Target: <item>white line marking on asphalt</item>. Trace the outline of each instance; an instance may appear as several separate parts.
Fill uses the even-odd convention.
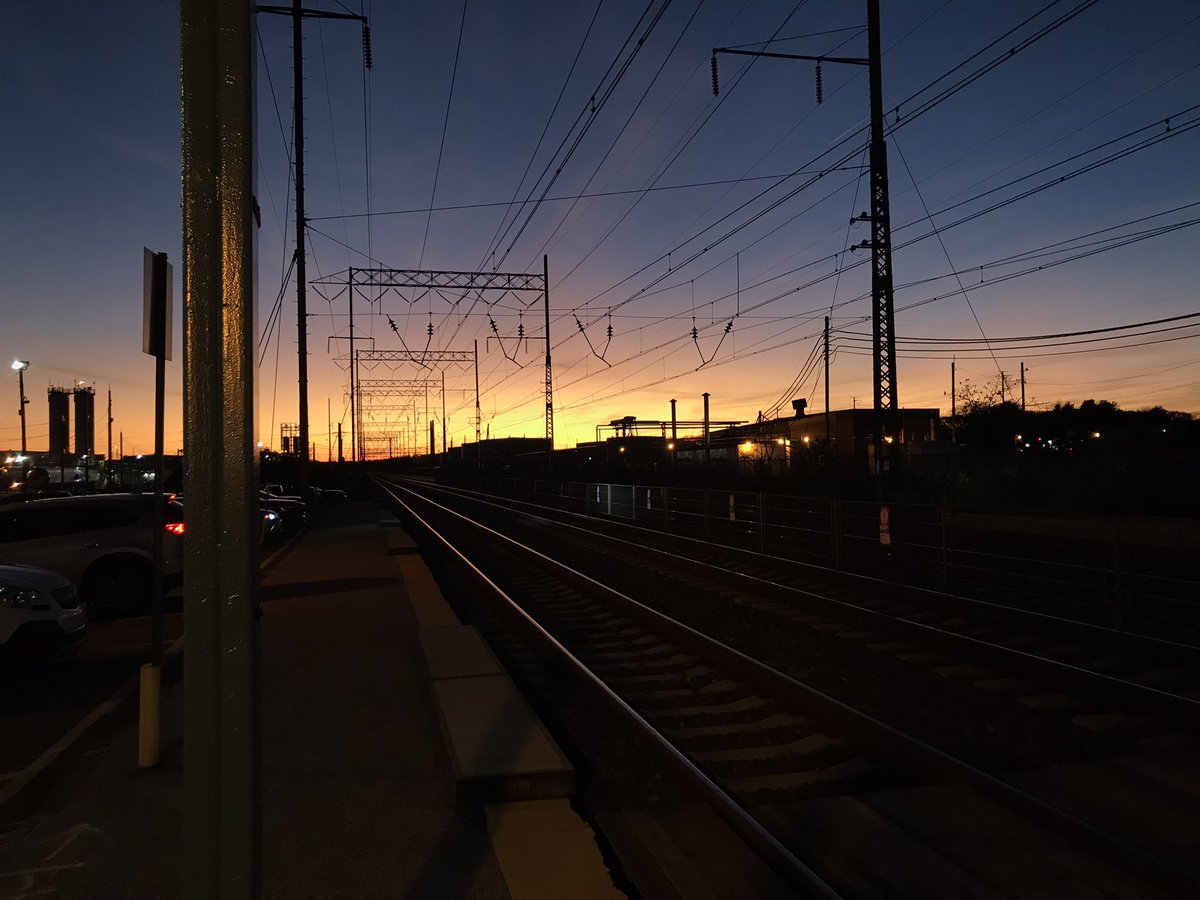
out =
[[[85,822],[74,826],[59,836],[60,838],[60,843],[53,851],[43,858],[47,863],[64,850],[80,836],[86,833],[93,833],[98,834],[102,831],[89,823]]]
[[[0,878],[35,875],[50,872],[81,868],[85,866],[85,862],[74,862],[68,863],[58,864],[8,872],[0,872]]]
[[[42,771],[50,765],[82,735],[90,727],[119,705],[124,699],[132,694],[140,679],[140,674],[135,676],[113,694],[111,698],[102,702],[78,722],[65,734],[32,763],[7,782],[0,789],[0,809],[14,797]],[[164,657],[172,656],[182,648],[184,638],[180,637],[164,649]]]
[[[32,763],[7,783],[0,791],[0,808],[11,799],[40,772],[56,760],[89,727],[118,705],[119,700],[110,699],[103,702],[82,719]],[[4,873],[0,873],[0,877],[4,877]]]
[[[125,698],[132,695],[140,679],[140,673],[135,676],[83,718],[31,764],[19,772],[0,777],[0,809],[12,799],[43,770],[51,764],[83,734],[93,724],[119,705]],[[301,534],[296,534],[260,563],[260,571],[297,543]],[[181,651],[185,637],[181,635],[163,650],[164,660]],[[0,878],[6,877],[6,873],[0,873]],[[0,900],[10,900],[6,896]]]

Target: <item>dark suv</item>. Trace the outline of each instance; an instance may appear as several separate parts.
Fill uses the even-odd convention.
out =
[[[153,494],[117,494],[53,498],[0,508],[0,563],[34,565],[59,573],[79,587],[80,598],[91,615],[101,617],[148,612],[152,598],[153,572]],[[169,588],[182,582],[184,521],[183,506],[169,497],[165,499],[164,584]]]

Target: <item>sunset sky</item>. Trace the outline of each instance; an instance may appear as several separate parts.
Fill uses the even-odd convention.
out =
[[[720,56],[721,95],[711,94],[710,49],[730,45],[804,54],[866,55],[865,2],[732,0],[466,0],[409,2],[368,2],[375,66],[365,77],[357,22],[307,20],[305,27],[309,280],[335,279],[350,266],[537,272],[549,254],[557,446],[591,439],[596,425],[624,415],[664,419],[678,397],[680,418],[700,418],[702,391],[711,392],[713,418],[750,420],[808,396],[810,412],[823,408],[822,368],[808,364],[827,314],[834,326],[831,407],[871,404],[869,252],[847,252],[869,232],[848,220],[867,206],[863,146],[868,108],[866,69],[825,63],[823,104],[816,105],[812,63]],[[961,380],[1016,379],[1024,361],[1030,406],[1093,398],[1200,413],[1200,315],[1200,219],[1200,7],[1192,0],[1068,2],[882,1],[884,105],[888,113],[900,404],[948,409],[952,356]],[[179,4],[158,0],[0,4],[0,154],[1,447],[20,446],[15,358],[28,360],[29,448],[47,445],[46,386],[93,382],[97,391],[97,451],[104,452],[103,408],[108,387],[127,454],[152,447],[153,360],[141,353],[142,246],[169,253],[180,303]],[[479,349],[483,419],[492,436],[543,434],[543,316],[540,298],[406,290],[355,306],[356,334],[380,349]],[[277,447],[280,423],[297,421],[295,284],[284,281],[294,233],[289,167],[292,113],[291,22],[282,16],[258,15],[259,319],[265,330],[282,287],[281,322],[262,336],[258,386],[260,439]],[[317,458],[327,457],[328,416],[348,429],[345,294],[320,285],[309,291],[310,413]],[[456,444],[473,437],[474,378],[468,366],[446,368],[448,432]],[[182,447],[180,352],[168,366],[167,450]],[[411,366],[362,377],[440,380],[439,371]],[[314,8],[363,10],[359,0],[308,0]],[[401,437],[406,414],[372,425]]]

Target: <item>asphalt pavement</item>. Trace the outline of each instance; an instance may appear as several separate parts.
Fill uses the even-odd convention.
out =
[[[282,556],[263,578],[264,615],[261,620],[262,858],[265,897],[508,898],[508,893],[485,829],[454,812],[454,787],[430,702],[417,648],[417,624],[379,522],[379,509],[372,503],[345,502],[332,510]],[[0,805],[0,900],[47,895],[68,900],[101,897],[146,900],[179,896],[182,822],[182,691],[178,659],[165,670],[162,763],[153,771],[136,769],[136,702],[108,700],[145,653],[148,622],[124,619],[94,628],[76,661],[21,689],[0,712],[0,745],[11,787],[38,748],[61,750],[26,786]],[[168,617],[168,635],[179,633],[178,614]]]

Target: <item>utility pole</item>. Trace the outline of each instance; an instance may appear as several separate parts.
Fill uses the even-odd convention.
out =
[[[704,445],[705,467],[706,477],[708,476],[711,466],[710,441],[710,423],[709,406],[710,396],[709,392],[703,392],[703,431]]]
[[[955,433],[958,431],[959,411],[959,400],[955,395],[958,390],[958,384],[956,384],[954,376],[954,366],[958,360],[951,359],[950,362],[950,442],[955,443],[958,438]]]
[[[11,366],[17,371],[19,382],[19,411],[21,430],[21,455],[27,454],[26,428],[26,412],[25,408],[29,402],[24,393],[23,376],[24,370],[29,367],[29,362],[24,360],[16,360]]]
[[[447,450],[446,442],[447,432],[446,410],[445,397],[445,372],[443,368],[440,372],[441,378],[442,421],[442,453],[445,454]]]
[[[295,254],[297,311],[298,395],[300,491],[307,500],[309,483],[309,426],[307,344],[306,269],[305,234],[306,230],[304,153],[303,36],[302,24],[305,18],[356,20],[363,24],[364,67],[368,69],[372,67],[369,26],[365,17],[355,14],[303,8],[301,0],[293,0],[291,6],[257,5],[255,12],[290,16],[292,23],[293,53],[294,154],[296,207],[295,220]]]
[[[107,466],[111,466],[112,460],[112,451],[113,447],[112,440],[112,426],[113,422],[112,409],[112,402],[111,385],[107,391],[107,449],[106,462]],[[108,480],[111,481],[111,473]]]
[[[840,63],[868,67],[870,90],[870,210],[850,220],[870,222],[872,236],[851,249],[870,249],[872,253],[872,308],[873,406],[876,415],[875,444],[877,474],[882,474],[883,437],[889,413],[899,408],[895,356],[893,277],[891,260],[890,210],[883,102],[879,0],[867,0],[868,57],[817,56],[714,47],[712,61],[714,96],[719,91],[716,58],[717,53],[809,61],[816,62],[816,97],[818,105],[823,100],[821,70],[822,63]]]
[[[236,0],[183,0],[181,6],[182,222],[184,321],[183,424],[189,462],[185,476],[188,510],[184,571],[184,718],[180,895],[185,900],[252,900],[262,895],[258,727],[257,626],[254,603],[258,590],[261,522],[254,465],[254,168],[254,38],[252,4]]]
[[[830,395],[830,334],[829,319],[827,315],[824,320],[824,400],[827,454],[832,458],[833,440],[831,428]]]
[[[548,266],[548,256],[544,254],[543,261],[544,294],[545,308],[545,396],[546,410],[545,414],[546,436],[548,441],[547,458],[547,470],[551,468],[554,445],[554,430],[552,392],[553,388],[552,375],[549,293]]]
[[[475,419],[476,444],[478,445],[481,440],[481,414],[479,384],[478,355],[478,343],[475,339],[474,346],[474,365],[475,387],[475,410],[476,414]]]
[[[1002,405],[1006,401],[1007,393],[1007,375],[1002,369],[1000,372],[1000,396]]]
[[[357,460],[356,428],[356,400],[355,371],[354,324],[353,305],[355,289],[354,284],[354,270],[352,267],[349,272],[349,289],[348,302],[349,324],[349,358],[348,362],[350,405],[351,441],[351,461]]]
[[[1021,410],[1023,414],[1026,409],[1025,384],[1025,367],[1023,361],[1020,364],[1020,378],[1021,400]]]
[[[951,390],[950,394],[951,398],[952,413],[952,418],[956,418],[956,360],[952,359],[951,368]]]

